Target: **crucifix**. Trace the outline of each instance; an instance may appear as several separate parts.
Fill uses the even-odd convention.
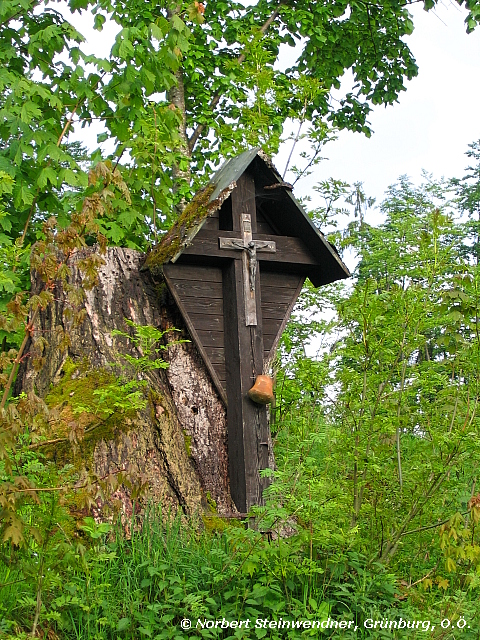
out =
[[[242,238],[238,239],[234,239],[219,237],[219,245],[221,249],[235,249],[243,251],[242,256],[245,314],[246,326],[257,326],[257,318],[255,294],[255,284],[257,269],[257,251],[264,251],[272,253],[276,253],[276,245],[274,241],[260,241],[252,239],[252,233],[251,214],[243,213],[240,218],[242,234]]]
[[[217,390],[227,407],[228,448],[230,492],[238,510],[245,514],[253,505],[262,504],[262,493],[270,481],[260,473],[269,466],[269,427],[266,407],[251,400],[248,393],[272,356],[306,277],[316,286],[346,277],[350,274],[333,247],[316,228],[291,193],[284,191],[280,175],[258,150],[249,150],[226,163],[212,178],[208,201],[201,191],[186,208],[184,214],[165,236],[150,258],[153,265],[157,256],[161,256],[162,273]]]
[[[175,293],[174,270],[182,264],[195,262],[200,273],[203,265],[215,265],[221,272],[223,331],[225,362],[225,384],[227,412],[229,472],[231,495],[239,511],[246,512],[254,505],[263,504],[262,492],[270,483],[269,477],[261,477],[260,472],[268,467],[268,450],[269,432],[267,408],[252,401],[247,395],[258,376],[263,374],[265,358],[262,310],[262,292],[263,266],[269,264],[268,271],[270,278],[276,273],[280,285],[289,275],[296,283],[289,292],[293,303],[301,289],[307,271],[316,261],[299,237],[258,234],[255,181],[251,172],[246,172],[236,178],[236,186],[230,194],[231,210],[228,221],[215,230],[207,225],[199,230],[190,244],[183,249],[180,259],[173,265],[165,265],[164,271],[171,288]],[[184,313],[198,319],[200,308],[204,308],[198,299],[187,304],[178,298],[179,306],[183,305]],[[192,323],[190,331],[196,342],[208,341],[208,337],[195,339],[195,328]],[[280,309],[279,313],[287,320],[289,314]],[[207,362],[209,349],[207,345],[204,349]],[[215,283],[205,283],[213,290]]]

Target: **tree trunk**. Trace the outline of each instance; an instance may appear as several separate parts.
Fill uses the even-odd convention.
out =
[[[179,112],[181,119],[179,130],[179,149],[184,158],[188,160],[188,164],[182,169],[179,165],[175,163],[172,169],[173,187],[174,193],[180,190],[182,185],[189,186],[191,178],[190,165],[189,164],[191,153],[188,141],[186,125],[186,117],[185,94],[182,65],[181,64],[175,73],[176,83],[167,93],[168,100]],[[173,17],[180,15],[181,9],[181,5],[174,5],[167,11],[167,17],[171,23]],[[183,197],[177,207],[179,213],[184,209],[186,202]]]
[[[139,501],[143,506],[149,499],[175,511],[181,506],[188,514],[207,509],[221,515],[236,513],[229,491],[225,408],[193,343],[174,344],[162,352],[169,368],[143,372],[128,369],[130,376],[147,382],[144,392],[148,405],[134,414],[117,412],[97,425],[87,421],[79,428],[78,405],[94,397],[93,391],[101,389],[126,370],[122,354],[137,357],[144,355],[126,337],[111,335],[114,329],[134,335],[134,330],[125,324],[126,318],[140,325],[150,325],[165,330],[174,327],[182,331],[168,335],[169,340],[189,339],[181,317],[164,284],[154,282],[149,273],[140,271],[144,255],[129,249],[109,248],[98,274],[99,284],[84,294],[85,319],[77,326],[68,327],[69,308],[68,293],[60,285],[55,292],[55,303],[40,314],[34,328],[33,341],[18,376],[16,390],[34,393],[44,399],[51,413],[51,431],[46,438],[56,443],[42,445],[42,451],[59,464],[72,463],[79,474],[78,485],[83,487],[82,478],[92,477],[97,486],[100,479],[125,472],[130,479],[116,488],[110,496],[97,494],[92,512],[100,518],[119,508],[126,520],[132,514],[134,497],[131,479],[140,480],[144,488]],[[81,289],[82,277],[75,264],[87,251],[77,253],[69,283]],[[69,425],[80,434],[77,446],[71,444],[72,435],[66,432],[65,425]],[[33,276],[32,293],[39,292],[43,284]],[[65,333],[69,334],[69,346],[62,350]],[[43,358],[40,370],[35,365],[35,356]],[[79,508],[79,515],[87,515],[85,508]],[[47,338],[47,346],[38,337]]]

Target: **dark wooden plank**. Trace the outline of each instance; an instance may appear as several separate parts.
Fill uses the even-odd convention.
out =
[[[223,291],[221,282],[200,281],[173,280],[176,289],[181,297],[189,297],[216,299],[223,299]]]
[[[257,209],[257,216],[256,214],[257,222],[257,233],[266,234],[276,234],[272,227],[263,215]]]
[[[283,320],[288,308],[289,304],[287,303],[264,303],[262,299],[262,316],[264,320],[269,319],[276,319]]]
[[[217,375],[225,384],[226,378],[226,365],[222,363],[217,363],[213,365],[217,374]]]
[[[296,287],[292,289],[290,288],[282,288],[270,287],[264,286],[262,281],[261,292],[262,303],[273,303],[286,304],[286,305],[290,304],[291,299],[294,294]]]
[[[218,230],[218,218],[217,220],[209,218],[207,218],[203,224],[202,230],[203,229],[210,229],[211,231]]]
[[[282,323],[283,318],[281,319],[263,319],[264,352],[268,355],[276,338]]]
[[[195,266],[178,263],[169,263],[164,265],[164,272],[168,274],[169,278],[174,281],[182,280],[193,281],[222,282],[222,273],[221,268],[205,266]]]
[[[224,388],[219,379],[213,366],[210,362],[202,344],[196,331],[195,326],[182,304],[181,300],[177,293],[173,284],[169,279],[168,275],[164,272],[165,280],[187,326],[190,335],[200,353],[215,386],[221,398],[227,406],[227,397]]]
[[[232,498],[238,510],[242,512],[247,512],[247,485],[245,452],[243,432],[244,428],[242,386],[240,359],[240,348],[238,330],[239,323],[244,321],[243,303],[240,299],[242,288],[241,262],[237,260],[232,260],[223,273],[224,309],[225,335],[225,351],[228,355],[225,377],[227,398],[230,398],[230,405],[227,410],[228,450],[229,454],[229,476]],[[233,227],[239,229],[238,212],[238,205],[236,205],[232,221]]]
[[[223,300],[221,299],[200,298],[187,296],[180,296],[185,308],[189,314],[203,314],[208,315],[223,316]]]
[[[299,275],[286,272],[276,271],[269,271],[267,267],[274,267],[274,265],[268,265],[264,264],[261,268],[261,281],[262,287],[286,288],[294,290],[296,289],[301,278]]]
[[[213,347],[204,345],[205,350],[210,360],[214,364],[220,364],[225,363],[225,353],[223,347]]]
[[[224,335],[223,331],[209,331],[197,329],[197,333],[202,343],[206,347],[213,347],[224,348]]]
[[[218,230],[219,228],[219,223],[218,216],[216,217],[210,217],[206,219],[202,227],[202,229]]]
[[[228,426],[229,472],[232,497],[239,511],[247,512],[253,504],[262,504],[262,491],[269,482],[259,476],[259,470],[268,466],[268,447],[262,443],[267,443],[268,429],[266,407],[253,403],[246,394],[253,384],[256,376],[263,372],[264,351],[263,347],[260,290],[260,274],[258,269],[256,276],[256,303],[258,325],[246,326],[245,313],[242,260],[234,259],[225,267],[223,284],[224,296],[225,340],[225,352],[228,356],[226,364],[226,386],[228,402],[227,416]],[[240,218],[242,214],[250,214],[252,219],[252,228],[254,232],[256,228],[255,209],[255,187],[253,178],[244,173],[239,179],[231,197],[232,207],[233,237],[238,237],[241,227]]]
[[[304,277],[295,274],[277,273],[261,270],[262,292],[262,307],[264,338],[264,344],[265,356],[268,363],[274,356],[276,348],[290,316],[294,305],[297,299],[303,285]]]
[[[224,321],[223,317],[212,315],[207,315],[202,314],[192,313],[189,315],[194,326],[197,331],[211,331],[215,332],[219,331],[223,332],[224,328]]]
[[[269,358],[269,354],[275,339],[275,336],[268,336],[264,334],[264,358],[267,360]]]
[[[272,235],[274,234],[273,230],[267,222],[261,223],[257,222],[257,233],[268,235]]]
[[[274,356],[281,336],[284,330],[292,312],[294,306],[302,289],[305,279],[306,278],[301,278],[298,284],[297,288],[292,296],[292,299],[287,309],[283,319],[279,327],[278,328],[277,333],[272,344],[270,348],[269,354],[267,358],[267,362],[271,362]]]
[[[272,230],[275,235],[284,235],[279,229],[275,222],[275,219],[270,216],[264,211],[262,207],[257,207],[257,218],[262,220],[266,222]],[[260,218],[258,218],[259,216],[260,214]],[[258,206],[258,199],[257,204]]]
[[[274,337],[278,333],[278,329],[281,323],[281,320],[271,319],[264,319],[263,322],[263,330],[265,335],[269,336],[273,335]]]
[[[310,253],[305,244],[300,238],[292,237],[267,235],[263,234],[254,234],[254,240],[275,241],[276,245],[276,253],[258,252],[257,257],[258,261],[263,262],[271,262],[280,263],[286,265],[288,270],[288,265],[305,265],[309,266],[318,265],[317,259]],[[216,232],[208,230],[202,230],[195,238],[191,245],[185,248],[181,257],[196,256],[223,258],[238,258],[242,255],[234,249],[220,249],[218,240],[219,236],[235,239],[239,238],[239,232],[233,231],[224,231]]]

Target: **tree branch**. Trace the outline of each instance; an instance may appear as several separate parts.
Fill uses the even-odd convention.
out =
[[[0,405],[0,412],[4,409],[6,402],[16,374],[17,368],[20,362],[27,343],[30,336],[30,330],[33,326],[39,311],[40,307],[38,306],[35,310],[32,317],[31,321],[27,325],[25,331],[25,335],[16,357],[13,363],[9,378],[6,385]]]
[[[188,140],[188,147],[191,154],[204,129],[205,125],[202,123],[197,126],[192,135]],[[274,21],[279,14],[282,3],[280,3],[261,27],[259,32],[263,35],[265,34],[269,27]],[[219,102],[222,94],[220,92],[216,92],[213,97],[208,108],[214,109]],[[240,65],[244,62],[247,54],[243,53],[238,56],[237,61]]]
[[[13,20],[22,14],[26,11],[32,10],[37,6],[40,4],[40,0],[34,0],[34,2],[29,7],[20,9],[20,10],[15,13],[11,15],[2,22],[0,23],[0,27],[6,26],[11,20]]]

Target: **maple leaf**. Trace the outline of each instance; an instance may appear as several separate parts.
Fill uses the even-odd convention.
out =
[[[4,542],[10,540],[14,546],[19,546],[24,540],[21,529],[16,525],[12,524],[7,527],[4,532],[3,539]]]
[[[449,581],[447,579],[438,577],[436,581],[439,589],[441,589],[440,588],[445,590],[447,589],[449,585]]]

